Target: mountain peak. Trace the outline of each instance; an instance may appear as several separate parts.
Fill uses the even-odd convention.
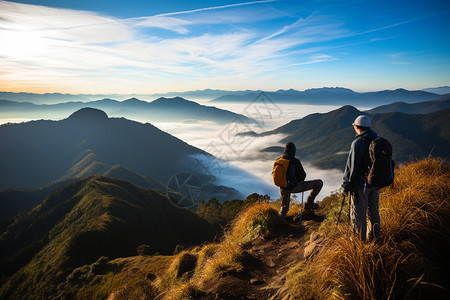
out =
[[[151,102],[152,105],[165,106],[169,105],[172,106],[176,105],[177,106],[183,105],[184,106],[200,106],[200,104],[196,103],[196,102],[185,99],[181,97],[177,97],[169,98],[161,97]]]
[[[132,103],[136,103],[145,102],[143,101],[142,101],[136,98],[137,97],[133,97],[131,98],[124,101],[125,102]]]
[[[177,96],[172,98],[161,97],[154,101],[164,101],[168,102],[169,101],[173,102],[178,101],[189,101],[181,97]]]
[[[104,120],[108,119],[108,115],[103,111],[98,109],[87,107],[79,110],[75,112],[71,115],[69,116],[68,120],[86,121],[99,120]]]

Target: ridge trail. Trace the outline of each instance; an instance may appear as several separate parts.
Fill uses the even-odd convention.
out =
[[[198,299],[291,299],[285,286],[286,274],[291,266],[305,260],[305,253],[308,257],[314,252],[317,245],[320,245],[321,240],[318,230],[320,225],[324,218],[320,213],[309,213],[307,212],[303,214],[302,226],[298,226],[297,220],[288,218],[286,223],[282,225],[277,234],[261,236],[246,246],[245,249],[249,254],[245,256],[243,261],[244,271],[238,272],[233,269],[223,271],[215,278],[209,281],[205,282],[205,295],[199,295]]]

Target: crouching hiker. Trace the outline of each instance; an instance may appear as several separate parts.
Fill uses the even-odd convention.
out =
[[[295,145],[291,142],[288,142],[285,147],[284,153],[274,164],[273,178],[275,184],[280,187],[280,192],[282,203],[279,214],[283,217],[285,217],[289,209],[291,193],[300,193],[308,190],[312,190],[308,197],[304,207],[305,210],[313,210],[318,208],[318,204],[314,202],[314,200],[322,188],[323,184],[323,181],[319,179],[315,180],[305,181],[306,174],[299,159],[295,157],[296,149]]]

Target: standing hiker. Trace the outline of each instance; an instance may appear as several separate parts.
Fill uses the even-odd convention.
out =
[[[318,208],[318,204],[314,203],[314,199],[320,191],[323,185],[323,181],[319,179],[317,180],[305,181],[306,174],[299,159],[295,158],[296,148],[292,142],[287,142],[284,152],[281,158],[289,160],[286,175],[287,185],[279,188],[282,201],[280,212],[281,216],[285,217],[289,209],[290,201],[290,194],[303,192],[308,190],[312,190],[305,204],[305,210],[313,210]]]
[[[361,240],[365,241],[367,237],[372,238],[378,238],[380,234],[379,195],[379,189],[369,186],[366,178],[370,162],[369,151],[369,141],[377,138],[377,134],[370,129],[371,125],[370,117],[363,115],[357,117],[352,125],[357,135],[352,142],[344,173],[342,188],[342,192],[347,195],[350,191],[350,220],[354,233],[358,235]],[[367,215],[368,213],[370,224],[367,223]]]

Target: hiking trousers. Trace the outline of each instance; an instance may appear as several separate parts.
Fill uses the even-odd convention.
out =
[[[295,187],[289,190],[284,190],[280,188],[280,192],[282,203],[280,211],[280,215],[284,217],[287,213],[289,209],[290,203],[290,197],[291,193],[300,193],[308,190],[312,190],[307,199],[306,203],[313,204],[316,197],[321,190],[323,186],[323,181],[319,179],[318,180],[314,180],[298,182]]]
[[[379,211],[379,190],[371,188],[361,188],[351,193],[350,200],[350,220],[352,227],[354,233],[358,235],[363,242],[367,239],[371,240],[380,236],[380,225],[381,227]]]

